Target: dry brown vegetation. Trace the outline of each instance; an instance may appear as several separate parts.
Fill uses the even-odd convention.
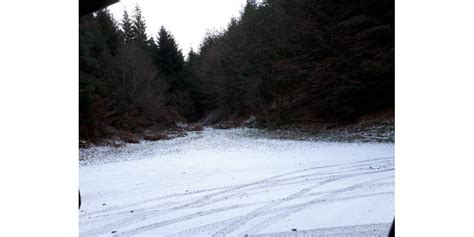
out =
[[[96,143],[103,139],[111,139],[118,137],[125,142],[136,143],[141,139],[150,140],[166,139],[186,131],[201,131],[203,125],[219,128],[230,128],[243,126],[324,131],[342,129],[348,133],[369,128],[393,129],[394,90],[394,1],[326,0],[317,1],[299,0],[266,0],[257,2],[249,1],[238,18],[232,19],[225,31],[208,33],[198,51],[191,51],[185,60],[171,33],[162,26],[156,39],[146,35],[146,25],[138,6],[131,19],[125,11],[123,21],[118,24],[106,10],[80,18],[80,137],[82,141]]]

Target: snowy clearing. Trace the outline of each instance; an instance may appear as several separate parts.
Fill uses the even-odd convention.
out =
[[[171,140],[128,145],[120,148],[96,147],[81,150],[80,181],[82,204],[80,215],[80,236],[260,236],[387,236],[394,213],[394,143],[330,143],[268,139],[250,136],[256,130],[246,129],[225,130],[206,129],[187,136]]]

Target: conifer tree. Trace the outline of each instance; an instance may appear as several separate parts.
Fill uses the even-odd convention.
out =
[[[146,32],[146,24],[144,19],[142,15],[141,9],[138,4],[135,7],[134,17],[133,22],[132,29],[134,37],[133,39],[134,41],[138,46],[145,47],[148,45],[148,38]]]
[[[115,21],[110,13],[107,9],[103,9],[103,10],[98,11],[96,17],[98,29],[100,33],[101,37],[101,39],[104,43],[106,45],[106,49],[112,54],[115,55],[118,49],[119,45],[119,33],[117,25]]]
[[[129,16],[127,11],[125,9],[124,11],[122,21],[121,23],[123,39],[126,44],[130,44],[133,40],[134,36],[134,33],[132,29],[133,28],[132,21]]]
[[[162,74],[167,77],[171,76],[176,77],[182,71],[184,63],[184,58],[173,36],[162,26],[158,34],[157,46],[157,50],[155,53],[156,64],[157,64]]]

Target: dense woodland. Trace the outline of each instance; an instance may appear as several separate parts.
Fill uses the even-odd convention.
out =
[[[362,116],[394,107],[394,0],[265,0],[260,2],[248,1],[239,18],[230,20],[227,28],[221,32],[210,32],[205,36],[199,49],[192,50],[184,57],[172,34],[164,27],[156,30],[156,35],[147,35],[146,22],[138,5],[131,13],[124,11],[122,20],[117,23],[106,9],[80,18],[80,63],[80,139],[92,141],[125,133],[139,134],[150,129],[163,129],[176,127],[178,123],[190,123],[199,122],[210,124],[226,121],[237,121],[255,116],[259,126],[279,126],[287,124],[338,122],[349,123]]]

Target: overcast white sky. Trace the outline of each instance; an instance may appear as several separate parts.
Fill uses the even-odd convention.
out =
[[[119,0],[121,1],[113,5],[108,8],[117,20],[120,21],[122,17],[124,8],[128,10],[130,16],[133,14],[134,7],[138,3],[142,9],[142,13],[146,21],[148,35],[156,38],[157,33],[162,25],[173,34],[185,56],[191,47],[196,50],[207,30],[218,29],[224,29],[232,17],[237,17],[245,4],[246,0]]]

